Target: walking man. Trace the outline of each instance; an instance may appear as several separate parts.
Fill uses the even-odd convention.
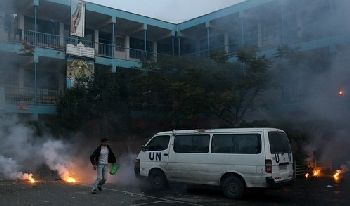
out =
[[[93,166],[94,170],[98,171],[97,172],[97,177],[92,189],[91,193],[96,195],[97,189],[102,192],[102,185],[106,184],[107,177],[108,163],[116,163],[116,158],[114,154],[108,144],[108,140],[107,138],[103,138],[102,140],[101,138],[101,143],[93,153],[90,157],[90,160]]]

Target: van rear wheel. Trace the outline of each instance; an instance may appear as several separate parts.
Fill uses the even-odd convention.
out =
[[[152,188],[158,190],[165,188],[167,181],[165,176],[163,172],[159,170],[154,170],[150,172],[149,177],[149,183],[150,183]]]
[[[234,176],[229,176],[223,180],[222,185],[223,192],[225,196],[231,199],[238,199],[242,197],[245,189],[245,185],[243,181],[238,177]]]

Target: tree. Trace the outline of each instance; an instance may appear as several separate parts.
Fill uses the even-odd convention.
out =
[[[269,63],[265,58],[256,56],[255,51],[243,50],[238,53],[237,62],[220,61],[198,57],[175,57],[171,56],[158,58],[158,62],[144,65],[148,68],[141,70],[119,70],[115,73],[104,72],[100,69],[96,69],[95,77],[89,80],[79,79],[75,87],[69,90],[61,97],[58,107],[58,119],[65,128],[78,130],[83,127],[90,131],[89,122],[95,126],[102,125],[101,131],[119,130],[123,127],[125,131],[146,130],[161,130],[165,129],[210,127],[215,120],[217,126],[238,126],[244,118],[247,111],[254,108],[258,96],[264,89],[266,85]],[[137,126],[140,122],[145,126]]]
[[[170,86],[170,90],[175,96],[172,100],[173,106],[172,111],[174,115],[179,113],[183,116],[179,119],[187,119],[193,122],[204,115],[208,118],[216,117],[224,121],[227,126],[237,126],[243,119],[248,110],[253,108],[257,97],[263,90],[267,84],[268,79],[267,70],[270,66],[269,61],[262,57],[257,56],[255,50],[247,49],[238,52],[237,58],[239,62],[233,63],[195,57],[174,57],[161,60],[158,67],[165,71],[169,70],[176,71],[172,77],[167,80]]]

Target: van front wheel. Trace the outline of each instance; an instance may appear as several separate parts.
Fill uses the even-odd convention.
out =
[[[245,186],[243,182],[239,177],[234,176],[230,176],[226,178],[223,180],[222,185],[223,192],[225,196],[231,199],[238,199],[242,197],[245,189]]]
[[[153,170],[149,175],[149,181],[151,185],[152,188],[158,190],[162,189],[166,186],[167,182],[166,178],[163,172],[158,170]]]

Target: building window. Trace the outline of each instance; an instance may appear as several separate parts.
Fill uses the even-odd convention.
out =
[[[125,50],[125,44],[124,46],[125,42],[125,38],[121,36],[117,36],[116,39],[116,50],[122,52],[126,51]]]
[[[261,135],[259,134],[220,134],[216,135],[213,135],[212,146],[212,153],[221,153],[242,154],[256,154],[261,153]]]
[[[147,144],[146,149],[148,151],[162,151],[167,149],[169,144],[170,136],[156,136]]]
[[[209,144],[210,136],[208,135],[177,135],[175,138],[174,147],[174,151],[177,153],[208,153],[209,151]]]

